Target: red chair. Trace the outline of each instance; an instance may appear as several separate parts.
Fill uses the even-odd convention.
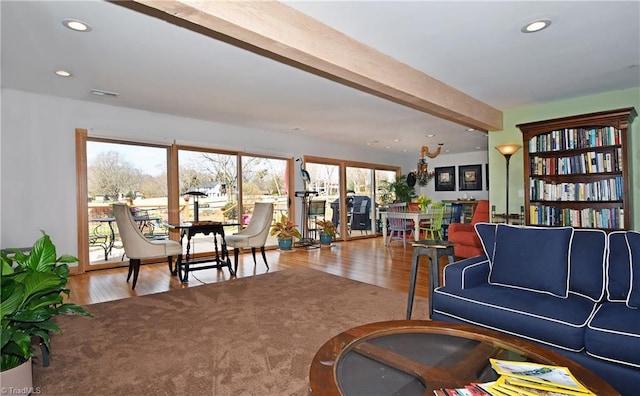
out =
[[[448,232],[448,240],[455,243],[454,250],[454,256],[461,258],[469,258],[484,254],[480,240],[475,230],[474,225],[479,222],[489,222],[489,200],[479,200],[470,223],[453,223],[449,225]]]

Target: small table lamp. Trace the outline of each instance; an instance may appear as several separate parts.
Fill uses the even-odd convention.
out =
[[[194,198],[194,221],[199,221],[199,209],[198,198],[202,196],[206,196],[208,195],[204,193],[199,191],[189,191],[184,194],[186,198],[188,196],[193,196]],[[187,199],[184,200],[188,201]]]

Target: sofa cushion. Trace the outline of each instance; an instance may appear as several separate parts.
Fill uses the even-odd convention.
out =
[[[573,235],[573,228],[569,227],[543,228],[514,226],[503,224],[498,224],[496,230],[496,239],[489,279],[491,284],[513,287],[566,298],[568,294],[571,242]]]
[[[626,302],[629,296],[631,281],[631,261],[629,245],[627,239],[627,231],[615,231],[608,234],[607,279],[606,285],[607,295],[607,300],[611,302]]]
[[[595,310],[597,303],[582,296],[572,294],[564,299],[545,294],[507,287],[486,284],[461,290],[445,286],[436,289],[433,295],[434,320],[448,318],[482,326],[571,351],[581,351],[584,347],[584,331],[589,319]]]
[[[570,293],[576,293],[587,297],[595,301],[600,301],[604,297],[607,242],[607,234],[604,230],[575,229],[571,245],[569,290]]]
[[[630,309],[623,303],[613,303],[607,302],[600,305],[596,313],[590,321],[585,332],[585,343],[586,351],[589,355],[635,367],[640,368],[640,322],[640,310]]]
[[[477,223],[474,225],[476,232],[478,235],[485,254],[487,258],[492,259],[494,252],[496,237],[496,232],[497,224],[489,223]]]
[[[627,234],[627,239],[631,260],[631,276],[630,289],[627,301],[627,306],[636,309],[640,308],[640,233],[632,231],[628,231]]]

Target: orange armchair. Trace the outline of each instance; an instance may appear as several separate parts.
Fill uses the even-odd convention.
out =
[[[475,230],[474,225],[479,222],[489,222],[489,200],[479,200],[470,223],[453,223],[449,225],[448,232],[448,240],[455,243],[454,250],[454,256],[461,258],[469,258],[484,254],[480,240]]]

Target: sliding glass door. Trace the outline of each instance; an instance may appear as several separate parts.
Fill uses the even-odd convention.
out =
[[[382,232],[386,232],[386,224],[382,224],[382,221],[380,215],[380,206],[383,201],[382,196],[384,193],[380,187],[384,184],[381,182],[393,183],[396,179],[397,172],[390,170],[377,169],[374,173],[374,178],[376,187],[375,192],[375,202],[377,202],[375,215],[376,223],[376,234],[381,234]]]
[[[398,168],[372,164],[355,163],[330,159],[313,157],[306,157],[305,162],[305,168],[309,172],[311,180],[306,189],[318,192],[314,199],[326,201],[325,219],[331,219],[340,231],[340,239],[375,237],[383,231],[379,220],[378,205],[380,201],[380,194],[375,187],[383,180],[395,180]]]
[[[287,180],[288,168],[288,161],[283,159],[269,158],[253,156],[241,156],[241,171],[242,175],[241,192],[241,214],[239,220],[244,227],[250,222],[254,207],[256,202],[271,202],[274,206],[274,220],[279,221],[282,215],[289,216],[289,200]],[[266,245],[271,246],[277,245],[277,237],[269,235]]]
[[[308,198],[314,203],[309,205],[307,212],[304,217],[308,225],[308,229],[312,230],[316,228],[315,223],[319,220],[331,220],[336,227],[340,230],[341,221],[340,214],[341,201],[340,200],[340,166],[335,164],[314,162],[307,162],[305,168],[309,174],[310,178],[310,182],[306,187],[307,191],[311,191],[316,192]],[[316,240],[320,237],[312,232],[309,236]]]
[[[347,238],[375,234],[375,223],[374,219],[375,203],[373,193],[374,178],[373,177],[373,169],[361,167],[347,166],[346,171],[347,199],[347,203],[348,217],[347,221],[348,229]]]
[[[86,142],[87,165],[86,167],[88,220],[87,224],[88,234],[89,267],[101,268],[127,265],[122,245],[112,209],[112,204],[119,202],[128,204],[141,232],[149,239],[164,238],[169,234],[165,226],[167,219],[167,147],[132,144],[118,141],[91,139]]]

